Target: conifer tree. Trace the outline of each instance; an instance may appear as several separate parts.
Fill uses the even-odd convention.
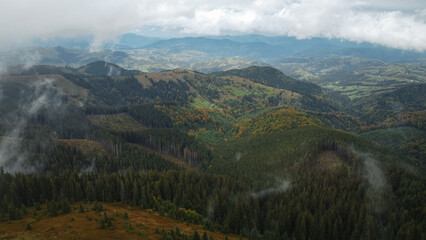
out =
[[[201,240],[200,236],[197,230],[195,230],[193,235],[192,240]]]

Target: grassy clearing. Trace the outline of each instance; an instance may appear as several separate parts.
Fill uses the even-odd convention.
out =
[[[148,129],[145,127],[126,113],[119,113],[121,114],[99,115],[88,115],[89,119],[93,124],[102,128],[110,129],[116,131],[142,130]]]
[[[72,205],[71,209],[71,213],[59,215],[55,217],[50,217],[45,214],[46,210],[46,206],[42,206],[42,210],[36,212],[37,216],[33,216],[34,208],[28,208],[28,214],[21,220],[15,220],[10,222],[4,221],[0,222],[0,239],[161,239],[161,234],[156,233],[156,229],[170,231],[168,230],[179,228],[181,232],[191,236],[196,229],[201,235],[205,230],[194,224],[188,224],[184,222],[179,222],[167,217],[161,216],[156,212],[148,210],[142,210],[136,207],[132,207],[121,204],[117,204],[101,203],[105,209],[107,216],[113,217],[113,223],[114,229],[100,229],[100,225],[97,220],[103,219],[104,212],[97,213],[91,210],[93,204],[89,203],[82,205],[86,212],[79,212],[79,204]],[[216,239],[225,239],[226,235],[216,232],[206,231],[208,235]],[[233,235],[227,235],[230,240],[240,239]],[[28,222],[31,226],[31,230],[26,230]],[[123,217],[126,211],[128,219]]]
[[[238,96],[244,96],[249,94],[251,93],[247,90],[241,89],[232,89],[231,92],[233,95]]]
[[[317,159],[318,163],[318,167],[327,169],[331,169],[336,168],[343,165],[344,163],[340,157],[333,151],[327,150],[318,154]]]
[[[99,142],[94,141],[90,141],[86,139],[55,139],[55,141],[59,143],[63,143],[74,147],[81,151],[83,154],[88,155],[92,154],[99,155],[97,154],[105,155],[108,153],[107,149]]]
[[[190,104],[193,106],[199,108],[210,108],[210,106],[211,104],[207,101],[199,97],[195,97],[197,98],[194,98],[192,103]]]

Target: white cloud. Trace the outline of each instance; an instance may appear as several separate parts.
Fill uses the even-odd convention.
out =
[[[394,0],[360,1],[338,0],[236,0],[232,1],[224,0],[179,0],[175,1],[157,0],[123,0],[119,1],[109,0],[66,0],[62,1],[52,0],[0,0],[0,45],[5,46],[36,38],[64,37],[80,35],[94,35],[93,47],[99,46],[102,41],[111,39],[120,34],[148,26],[154,26],[166,30],[177,30],[182,33],[208,35],[256,33],[274,35],[288,35],[300,38],[319,37],[340,38],[356,41],[366,41],[396,48],[421,51],[426,50],[426,25],[425,20],[426,2],[414,0]]]

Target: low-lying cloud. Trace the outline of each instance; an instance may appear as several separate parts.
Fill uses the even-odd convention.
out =
[[[61,95],[53,85],[54,79],[44,78],[31,84],[31,91],[27,93],[27,96],[22,96],[22,100],[19,104],[18,109],[14,112],[12,112],[0,119],[0,121],[11,123],[12,128],[5,132],[3,137],[0,138],[0,165],[8,172],[24,172],[32,171],[33,167],[28,165],[26,161],[28,157],[29,153],[22,148],[24,139],[23,136],[24,131],[30,119],[40,112],[41,108],[46,108],[52,111],[57,111],[61,108],[62,104],[60,97]]]
[[[385,208],[385,204],[386,202],[384,198],[384,192],[386,188],[387,182],[385,175],[381,167],[380,162],[373,157],[370,153],[366,153],[361,151],[359,151],[352,147],[351,151],[360,159],[363,161],[364,173],[363,171],[364,176],[368,183],[367,193],[367,197],[368,203],[372,210],[377,213],[381,213]]]
[[[36,1],[14,0],[5,0],[0,3],[0,24],[3,28],[0,32],[0,46],[13,47],[14,44],[34,39],[48,39],[54,37],[72,37],[86,35],[94,35],[92,46],[94,50],[101,45],[103,41],[114,39],[117,35],[151,26],[159,28],[165,31],[171,30],[186,34],[212,35],[231,34],[246,34],[257,33],[261,34],[293,36],[301,39],[315,37],[339,38],[353,41],[374,43],[401,49],[422,51],[426,49],[426,2],[414,0],[364,1],[334,0],[273,0],[265,1],[255,0],[251,1],[239,0],[232,1],[218,0],[181,0],[177,1],[155,0],[90,1],[76,0],[71,1],[41,0]]]
[[[278,179],[277,177],[276,182],[276,184],[275,185],[257,192],[251,194],[253,197],[258,198],[262,198],[270,194],[277,193],[281,193],[286,191],[291,187],[291,183],[289,180],[285,179]]]

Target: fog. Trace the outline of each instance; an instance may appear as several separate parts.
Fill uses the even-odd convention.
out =
[[[25,172],[34,171],[33,167],[29,167],[26,161],[28,157],[29,153],[25,151],[23,141],[28,141],[21,138],[31,118],[35,116],[41,109],[45,108],[51,111],[56,111],[62,107],[62,102],[60,98],[60,94],[53,85],[54,79],[43,78],[30,84],[30,91],[21,91],[21,100],[18,104],[18,109],[2,117],[1,121],[12,127],[6,131],[0,141],[0,166],[3,166],[4,170],[8,172]]]

